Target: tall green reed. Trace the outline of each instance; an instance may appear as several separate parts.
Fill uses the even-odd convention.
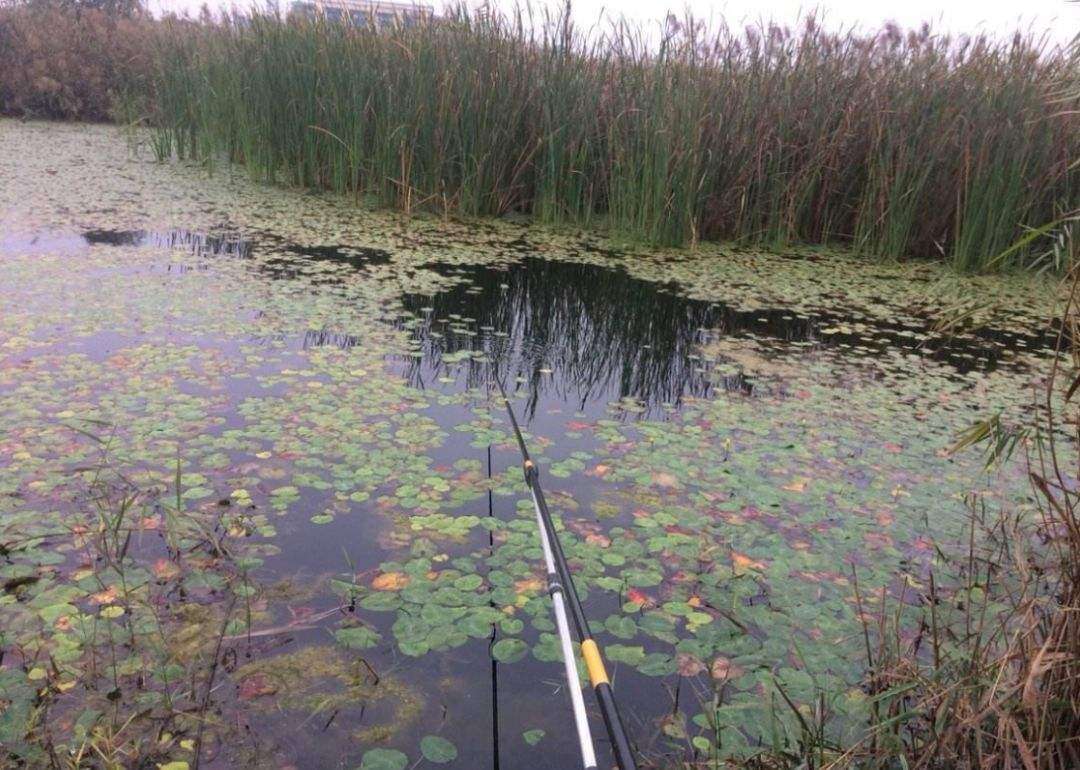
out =
[[[991,269],[993,256],[1023,233],[1026,225],[1054,219],[1076,207],[1080,130],[1060,98],[1060,84],[1071,70],[1067,55],[1032,39],[965,39],[887,28],[878,34],[828,33],[809,21],[797,33],[769,24],[738,32],[670,19],[659,41],[623,24],[602,33],[578,31],[565,14],[473,14],[461,8],[435,21],[412,25],[341,24],[262,12],[212,23],[166,22],[158,41],[154,83],[155,119],[176,153],[242,161],[257,178],[351,193],[388,206],[470,216],[524,212],[550,223],[605,226],[618,236],[671,246],[702,239],[734,239],[765,243],[850,243],[863,252],[888,258],[946,257],[963,270]]]

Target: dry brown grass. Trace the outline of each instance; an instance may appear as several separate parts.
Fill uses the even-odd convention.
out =
[[[969,551],[953,562],[953,577],[945,587],[931,585],[906,603],[921,606],[915,620],[899,606],[881,610],[865,627],[868,673],[865,684],[876,705],[867,739],[824,767],[890,767],[927,768],[1057,770],[1080,767],[1080,410],[1080,268],[1075,261],[1064,279],[1067,296],[1058,343],[1059,354],[1037,394],[1031,424],[1009,427],[995,424],[981,433],[995,462],[1005,459],[1013,448],[1023,449],[1035,507],[1034,515],[1011,511],[989,511],[973,497]]]
[[[35,4],[0,6],[0,114],[44,118],[100,121],[112,118],[112,110],[119,100],[145,86],[150,67],[151,48],[146,43],[153,21],[141,16],[126,17],[91,9],[71,9]]]

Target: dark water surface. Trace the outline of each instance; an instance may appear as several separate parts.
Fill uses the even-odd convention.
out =
[[[483,387],[492,370],[519,383],[529,394],[528,413],[534,415],[542,398],[581,412],[627,398],[641,403],[646,414],[677,406],[684,396],[707,397],[716,388],[752,395],[755,385],[752,375],[740,373],[724,377],[700,353],[701,346],[721,338],[755,339],[767,353],[780,358],[791,353],[791,346],[842,349],[844,356],[873,358],[890,349],[912,353],[945,364],[959,374],[996,369],[1011,352],[1051,350],[1055,340],[1051,333],[1030,333],[983,328],[961,338],[932,335],[931,323],[875,321],[858,333],[844,327],[857,319],[834,312],[803,313],[780,307],[741,311],[726,305],[687,298],[676,283],[660,284],[639,279],[617,267],[526,257],[505,267],[431,265],[434,270],[461,281],[452,288],[432,296],[406,294],[402,301],[414,321],[409,325],[419,357],[406,369],[409,383],[421,388],[447,373],[443,358],[456,359],[465,351],[482,353],[473,357],[459,386]]]
[[[867,319],[822,309],[811,313],[779,307],[744,310],[684,296],[677,282],[661,284],[636,278],[618,266],[558,261],[529,255],[527,243],[516,248],[526,255],[513,263],[497,266],[430,264],[422,266],[454,280],[453,286],[432,295],[404,293],[401,300],[409,323],[396,322],[411,332],[415,353],[405,372],[410,384],[423,388],[450,372],[445,360],[468,363],[460,387],[484,387],[492,372],[513,379],[529,393],[528,412],[534,414],[542,396],[577,411],[623,399],[640,401],[648,415],[678,406],[683,396],[706,397],[716,387],[752,395],[755,382],[745,373],[719,377],[698,348],[718,338],[750,338],[775,355],[784,356],[784,344],[842,349],[845,356],[874,357],[889,349],[913,353],[949,366],[959,374],[991,370],[1010,363],[1011,353],[1051,351],[1056,341],[1053,332],[982,327],[961,335],[936,334],[931,321],[872,319],[855,332],[848,325]],[[202,257],[251,257],[257,241],[235,233],[201,233],[184,230],[134,231],[91,230],[80,236],[86,244],[178,249]],[[257,269],[277,278],[297,278],[308,263],[339,263],[358,270],[389,263],[392,255],[384,249],[343,245],[303,246],[264,236],[274,255],[259,261]],[[305,330],[303,348],[330,345],[346,349],[361,342],[357,337],[329,330]],[[75,250],[82,244],[78,236],[46,234],[32,240],[39,248]],[[26,244],[20,240],[0,243],[0,252]]]
[[[933,333],[931,322],[913,318],[888,320],[843,310],[745,309],[686,297],[678,283],[646,282],[620,265],[553,260],[530,254],[526,244],[515,259],[492,265],[429,263],[400,269],[439,275],[439,291],[401,293],[380,310],[388,334],[404,333],[407,348],[386,353],[389,370],[434,401],[421,411],[425,431],[442,430],[446,437],[427,449],[425,461],[444,477],[461,461],[469,461],[502,492],[437,506],[446,516],[481,516],[512,523],[523,492],[501,414],[488,400],[494,376],[518,392],[517,408],[545,465],[544,483],[556,508],[579,512],[574,535],[600,542],[641,524],[647,509],[697,511],[717,500],[721,510],[762,524],[770,549],[795,553],[812,534],[841,529],[838,517],[815,518],[818,507],[738,491],[676,499],[672,472],[690,444],[666,446],[650,425],[684,419],[684,409],[719,400],[745,415],[806,398],[808,383],[772,368],[809,357],[838,380],[895,352],[939,367],[944,382],[1015,367],[1014,352],[1046,350],[1054,340],[1042,332],[984,328],[949,340]],[[413,658],[394,648],[395,616],[349,608],[388,641],[364,656],[384,677],[400,679],[409,694],[313,714],[298,725],[293,711],[240,703],[250,726],[243,747],[219,747],[215,767],[251,760],[314,768],[352,766],[357,730],[398,717],[393,703],[418,702],[391,745],[409,747],[431,731],[454,738],[460,767],[574,767],[575,743],[559,663],[530,657],[504,666],[491,659],[490,646],[502,633]],[[0,260],[30,251],[80,258],[90,250],[117,246],[132,261],[94,270],[119,288],[131,270],[161,271],[166,277],[245,264],[259,281],[274,280],[330,300],[343,279],[335,270],[344,267],[369,282],[393,281],[394,261],[390,251],[359,245],[305,246],[258,234],[103,229],[0,239]],[[279,373],[309,368],[309,353],[344,355],[374,346],[373,334],[340,327],[314,302],[308,326],[237,337],[190,334],[182,323],[162,334],[132,330],[63,336],[12,366],[63,355],[105,365],[142,344],[191,345],[224,373],[183,384],[177,392],[214,403],[215,436],[243,430],[256,405],[287,398],[293,387]],[[382,503],[396,493],[386,484],[368,499],[342,504],[329,484],[300,489],[288,515],[274,520],[280,552],[267,556],[258,579],[319,583],[329,574],[375,574],[388,551],[406,549],[387,528]],[[669,717],[676,705],[696,698],[700,670],[678,658],[683,675],[659,681],[648,665],[614,664],[618,695],[636,742],[649,756],[664,757],[686,742]],[[693,636],[679,654],[705,659],[704,649],[748,649],[764,660],[783,633],[769,627],[769,613],[803,613],[807,600],[792,601],[767,580],[755,579],[726,598],[749,613],[745,622]],[[437,548],[487,578],[506,568],[520,576],[537,565],[538,548],[501,557],[497,535],[479,526]],[[642,645],[655,666],[675,665],[663,632],[643,641],[617,623],[629,592],[585,589],[587,611],[611,645]],[[296,623],[294,631],[257,637],[247,654],[256,660],[332,640],[325,625]],[[685,583],[686,566],[674,556],[695,531],[672,515],[658,525],[645,550],[669,561],[672,585]],[[787,439],[750,450],[747,468],[783,467],[800,447]],[[755,349],[761,368],[709,352],[711,345],[736,341]],[[853,467],[843,479],[847,489],[874,490],[877,472]],[[681,591],[641,581],[650,601],[681,604]],[[636,473],[613,489],[605,450]],[[256,448],[239,442],[227,450],[229,463],[256,463]],[[272,469],[283,478],[310,459],[297,449]],[[278,308],[228,309],[257,324],[273,320]],[[333,611],[336,601],[324,593],[305,599],[304,612]],[[657,442],[655,460],[632,458],[642,434]],[[727,462],[731,448],[716,438],[714,466]],[[522,741],[527,728],[547,733],[536,749]],[[842,449],[850,459],[866,451],[852,435]],[[333,407],[307,434],[317,435],[332,425]],[[541,621],[521,634],[533,646],[545,626]],[[710,430],[718,417],[706,406],[698,426]],[[312,514],[351,511],[313,527]],[[607,573],[619,575],[624,556],[615,553]],[[436,546],[412,540],[412,556]],[[398,490],[396,500],[413,502],[424,497]],[[725,508],[740,492],[752,499]],[[807,513],[806,531],[790,523]]]

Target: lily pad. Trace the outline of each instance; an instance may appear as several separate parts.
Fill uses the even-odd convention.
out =
[[[379,642],[381,638],[378,632],[364,626],[357,626],[353,627],[338,629],[335,633],[336,639],[342,644],[351,649],[366,649],[375,646]]]
[[[516,638],[507,638],[498,640],[492,647],[491,653],[494,659],[502,663],[512,663],[517,661],[524,657],[528,651],[529,647],[524,641]]]
[[[435,763],[442,764],[451,762],[457,758],[458,754],[456,746],[448,740],[440,736],[432,735],[426,735],[421,739],[420,744],[421,752],[425,759]]]
[[[363,755],[359,770],[404,770],[408,763],[408,756],[400,751],[392,749],[378,748],[366,751]]]

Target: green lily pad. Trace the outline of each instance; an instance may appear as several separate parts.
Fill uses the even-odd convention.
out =
[[[421,739],[420,744],[421,752],[425,759],[435,763],[442,764],[451,762],[457,758],[458,754],[456,746],[448,740],[440,736],[432,735],[426,735]]]
[[[356,626],[352,627],[339,629],[335,631],[335,637],[340,643],[349,648],[354,649],[367,649],[376,645],[380,641],[381,637],[378,632],[364,626]]]
[[[457,579],[454,582],[454,587],[463,591],[473,591],[480,587],[483,583],[483,579],[478,575],[472,574],[474,575],[467,575]]]
[[[529,647],[524,641],[516,638],[506,638],[498,640],[491,648],[492,657],[496,660],[503,663],[513,663],[523,658],[528,651]]]
[[[400,751],[392,749],[377,748],[366,751],[363,755],[359,770],[403,770],[408,764],[408,756]]]

